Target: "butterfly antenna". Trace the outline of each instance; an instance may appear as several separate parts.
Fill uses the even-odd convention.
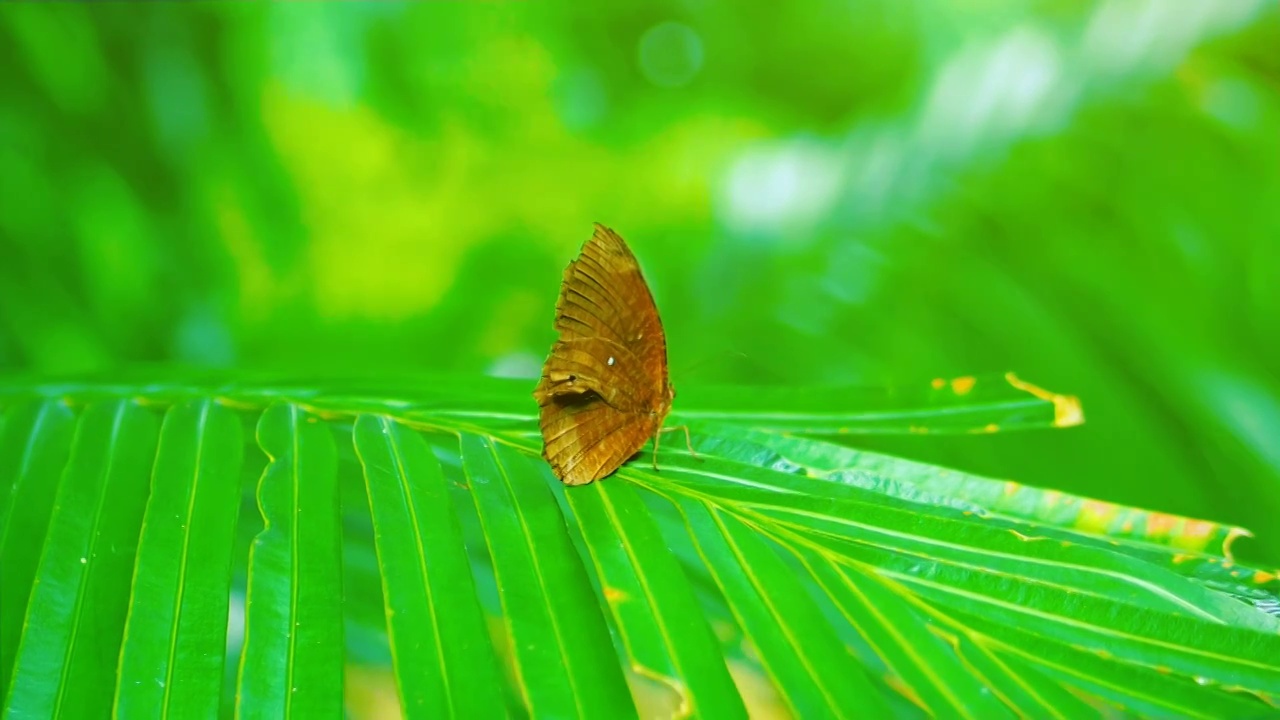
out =
[[[723,353],[709,356],[702,359],[690,365],[681,366],[679,375],[686,376],[691,375],[695,370],[706,365],[708,362],[722,360],[726,356],[734,356],[746,359],[750,357],[744,352],[733,350],[725,350]]]

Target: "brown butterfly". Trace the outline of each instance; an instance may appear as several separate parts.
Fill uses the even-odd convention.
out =
[[[571,485],[587,484],[610,474],[635,454],[653,437],[655,469],[659,433],[676,394],[668,378],[666,342],[657,308],[634,256],[618,233],[597,223],[592,237],[565,271],[556,311],[555,329],[559,332],[533,395],[540,407],[540,422],[544,443],[543,455],[561,481]]]

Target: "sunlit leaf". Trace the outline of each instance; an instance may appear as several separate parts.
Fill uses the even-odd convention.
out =
[[[244,444],[241,421],[233,412],[211,400],[186,402],[169,408],[162,425],[148,503],[143,522],[120,663],[116,705],[122,713],[166,712],[181,715],[206,715],[216,712],[220,704],[234,535],[241,494],[239,483]]]
[[[745,709],[728,673],[715,636],[696,604],[696,599],[678,563],[667,550],[663,538],[631,484],[618,482],[593,484],[565,493],[603,586],[603,596],[614,617],[632,664],[671,689],[681,712],[722,717],[744,716]]]
[[[342,702],[341,670],[343,655],[342,592],[336,450],[331,428],[296,405],[280,403],[271,405],[262,415],[257,428],[258,443],[271,460],[258,485],[257,496],[266,526],[255,539],[249,558],[244,647],[240,665],[237,704],[239,712],[301,718],[341,714]]]
[[[385,417],[361,415],[355,423],[354,442],[362,463],[372,510],[374,535],[386,603],[388,630],[405,716],[409,718],[454,716],[490,717],[504,713],[501,695],[492,691],[499,683],[496,661],[475,594],[468,557],[439,464],[421,435]]]
[[[20,403],[7,414],[3,432],[0,436],[0,492],[4,493],[0,513],[0,699],[7,694],[10,672],[21,635],[33,578],[44,542],[62,469],[70,450],[76,420],[69,407],[55,400]]]
[[[599,484],[564,489],[545,466],[532,412],[503,393],[506,382],[424,379],[393,392],[380,382],[273,388],[259,383],[12,386],[0,392],[5,447],[18,448],[4,471],[19,479],[62,462],[57,450],[72,445],[59,493],[103,485],[99,457],[119,458],[107,478],[132,478],[138,513],[126,526],[142,534],[138,559],[85,586],[113,591],[85,594],[117,610],[92,622],[123,641],[118,689],[112,672],[88,687],[69,682],[45,647],[22,630],[10,707],[95,706],[169,703],[169,707],[210,708],[229,689],[243,712],[302,716],[337,711],[344,703],[343,677],[371,677],[342,667],[344,657],[386,658],[403,714],[738,715],[779,707],[801,715],[1088,717],[1114,715],[1236,716],[1268,710],[1280,695],[1280,619],[1263,610],[1276,599],[1274,573],[1236,566],[1225,554],[1233,534],[1172,527],[1163,537],[1080,521],[1081,513],[1054,515],[1051,492],[1009,484],[806,437],[705,418],[694,420],[693,452],[665,442],[653,471],[648,451]],[[51,647],[74,659],[83,639],[68,622],[89,616],[58,609],[51,588],[67,587],[56,562],[86,532],[58,522],[72,511],[55,503],[46,554],[36,570],[27,618],[60,618],[65,629]],[[252,508],[262,524],[249,553],[226,564],[241,448],[257,457],[268,456]],[[241,670],[233,680],[219,673],[223,607],[246,572],[245,643],[228,638]],[[168,409],[155,464],[153,411],[120,397],[141,397],[149,408]],[[257,446],[242,447],[240,425],[257,425]],[[31,559],[36,551],[12,544],[9,552]],[[68,436],[75,411],[81,412],[74,444]],[[1038,498],[1028,505],[1005,501],[1013,495]]]
[[[461,436],[462,459],[489,546],[516,667],[532,714],[581,716],[631,714],[631,699],[606,628],[600,605],[588,582],[583,565],[571,543],[561,515],[532,460],[499,443],[467,433]]]
[[[56,717],[64,713],[75,715],[110,706],[115,687],[119,643],[125,626],[133,564],[146,501],[159,424],[150,411],[127,399],[90,404],[79,418],[69,460],[63,472],[24,623],[24,630],[14,663],[5,714]]]

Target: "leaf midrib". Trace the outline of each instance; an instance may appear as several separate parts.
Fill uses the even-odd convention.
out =
[[[88,548],[85,562],[81,563],[80,582],[78,586],[70,631],[63,655],[59,678],[59,687],[53,710],[53,717],[60,717],[61,708],[70,685],[67,681],[67,674],[70,664],[69,659],[76,646],[84,600],[88,590],[90,563],[94,563],[102,516],[111,473],[115,466],[118,454],[115,450],[125,412],[127,408],[126,401],[117,401],[111,428],[108,458],[107,462],[100,475],[101,479]],[[41,565],[48,556],[46,551],[42,558]]]

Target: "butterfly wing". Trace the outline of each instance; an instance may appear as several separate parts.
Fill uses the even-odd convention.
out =
[[[544,440],[543,455],[561,480],[570,485],[585,484],[609,475],[643,447],[656,429],[657,424],[649,414],[622,412],[611,406],[593,391],[581,394],[564,394],[552,396],[542,408],[541,427]]]
[[[557,303],[555,327],[562,340],[601,337],[636,350],[646,349],[642,360],[660,360],[661,375],[666,376],[666,353],[665,338],[655,303],[635,257],[620,236],[612,230],[596,223],[594,235],[584,246],[579,257],[571,263],[565,271],[560,296]]]
[[[545,457],[563,482],[580,485],[608,475],[639,450],[657,430],[670,407],[671,391],[668,383],[665,338],[656,306],[635,258],[619,235],[597,223],[593,237],[584,245],[581,255],[566,269],[557,308],[556,328],[560,337],[547,361],[534,395],[539,403]]]
[[[643,360],[628,348],[603,338],[579,338],[572,340],[556,342],[544,366],[543,375],[534,395],[540,402],[554,396],[577,396],[593,393],[611,407],[621,412],[648,415],[659,400],[651,372]]]

